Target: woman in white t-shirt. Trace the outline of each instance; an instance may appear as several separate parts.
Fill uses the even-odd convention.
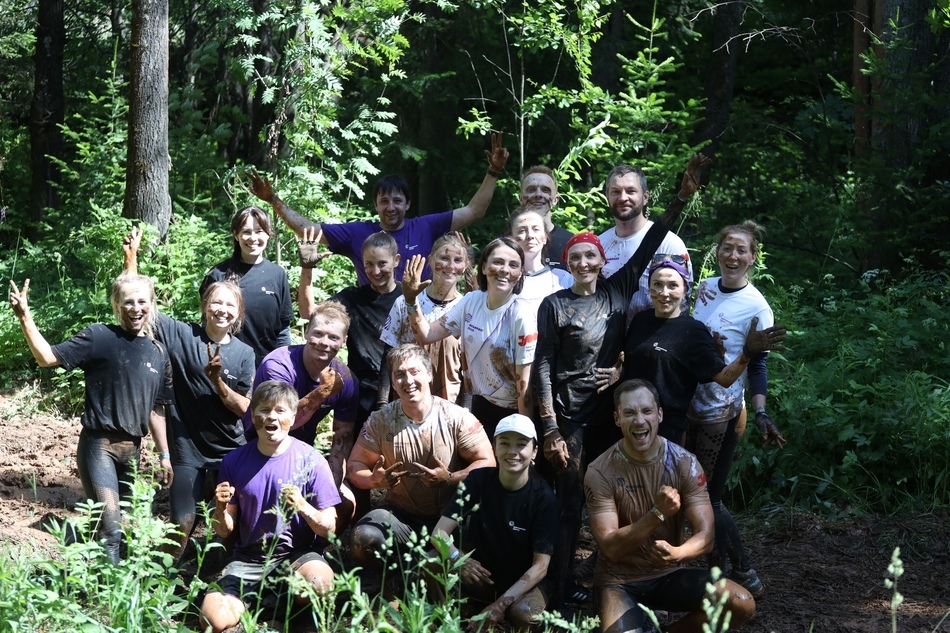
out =
[[[689,423],[686,447],[698,457],[708,478],[708,491],[715,515],[716,545],[712,556],[714,564],[723,567],[727,555],[732,564],[731,579],[741,584],[755,596],[763,594],[764,586],[751,566],[735,522],[722,502],[722,496],[738,440],[737,424],[745,406],[745,381],[743,376],[727,388],[713,382],[698,385],[687,415]],[[698,288],[694,318],[704,324],[724,348],[724,361],[729,364],[743,353],[747,333],[754,318],[758,319],[757,328],[762,329],[773,327],[773,313],[764,297],[749,281],[748,273],[757,258],[762,227],[751,221],[723,228],[718,237],[716,250],[721,276],[704,280]],[[785,441],[765,411],[767,380],[765,369],[766,352],[752,354],[745,352],[752,358],[747,370],[757,426],[762,434],[764,445],[773,442],[781,449]]]
[[[524,253],[520,245],[510,237],[500,237],[488,244],[481,254],[477,276],[479,290],[468,293],[447,314],[429,323],[418,310],[416,298],[431,283],[419,281],[424,260],[412,258],[416,265],[406,267],[403,289],[411,326],[417,343],[427,345],[450,336],[458,336],[466,363],[468,383],[471,387],[473,396],[471,412],[481,421],[490,437],[499,420],[515,412],[531,417],[531,406],[528,388],[537,339],[536,312],[520,295],[524,282]]]
[[[447,233],[435,241],[429,256],[429,263],[432,270],[432,282],[417,297],[417,309],[426,321],[433,321],[444,315],[461,300],[460,283],[472,265],[471,247],[456,233]],[[461,348],[459,338],[451,336],[425,346],[433,366],[432,394],[458,404],[461,390]],[[405,296],[400,296],[396,300],[385,323],[380,338],[389,350],[402,344],[415,342],[409,319]],[[389,371],[381,372],[380,402],[389,402]],[[425,260],[419,255],[412,257],[407,265],[416,265],[420,270]]]
[[[516,240],[525,252],[525,277],[524,286],[520,294],[536,311],[545,297],[564,288],[573,286],[573,276],[565,270],[553,269],[546,264],[547,252],[550,242],[550,236],[546,229],[543,215],[537,210],[519,207],[510,215],[508,224],[510,237]]]

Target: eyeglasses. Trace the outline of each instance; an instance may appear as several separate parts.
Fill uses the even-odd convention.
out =
[[[671,254],[661,253],[655,253],[652,260],[652,264],[659,264],[667,260],[685,267],[688,266],[690,261],[688,255]]]

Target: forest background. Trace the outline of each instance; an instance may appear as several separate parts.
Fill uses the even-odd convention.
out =
[[[715,158],[708,180],[677,230],[692,250],[696,271],[718,274],[709,248],[722,225],[753,218],[769,229],[755,280],[790,333],[789,350],[770,359],[770,413],[790,443],[781,452],[748,445],[733,470],[732,505],[739,508],[797,504],[838,516],[857,511],[932,510],[950,505],[950,385],[947,248],[950,173],[950,0],[774,0],[649,2],[448,0],[253,1],[81,0],[1,0],[0,18],[0,281],[31,279],[31,302],[42,332],[57,342],[95,321],[111,321],[106,289],[121,267],[120,242],[134,218],[151,223],[152,251],[141,258],[143,272],[156,277],[163,312],[197,321],[197,289],[206,269],[229,254],[228,220],[236,209],[253,202],[240,175],[251,165],[270,176],[284,200],[305,215],[330,222],[374,217],[369,191],[378,175],[397,172],[408,178],[414,192],[411,215],[464,206],[483,177],[489,130],[502,130],[512,155],[485,220],[468,230],[477,245],[502,231],[524,168],[539,163],[556,168],[562,201],[553,219],[570,230],[605,230],[612,222],[601,190],[609,168],[624,161],[646,169],[655,208],[666,206],[690,153],[700,149]],[[36,368],[11,310],[0,310],[0,384],[8,388],[39,379],[52,407],[71,415],[82,407],[81,375]],[[346,259],[326,259],[319,285],[326,296],[355,280]],[[296,278],[294,237],[281,223],[268,255]],[[167,98],[162,102],[162,76],[142,65],[141,56],[160,51],[167,37]],[[131,152],[164,132],[168,148],[145,158]]]

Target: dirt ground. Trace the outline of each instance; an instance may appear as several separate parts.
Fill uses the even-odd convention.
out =
[[[950,521],[947,516],[863,516],[831,522],[811,514],[782,510],[771,514],[739,517],[754,565],[767,587],[767,593],[758,603],[757,615],[744,631],[792,633],[813,631],[859,633],[891,631],[890,593],[883,585],[893,548],[900,544],[905,573],[898,583],[905,600],[898,613],[898,630],[903,633],[950,631],[950,583]],[[0,395],[0,540],[35,546],[41,556],[55,548],[52,538],[40,528],[47,516],[65,517],[83,496],[75,465],[75,449],[80,428],[78,419],[66,420],[38,414],[21,391],[14,397]]]

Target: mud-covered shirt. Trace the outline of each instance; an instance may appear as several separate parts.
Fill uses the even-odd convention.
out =
[[[52,352],[66,370],[81,368],[85,375],[85,405],[81,420],[83,428],[98,432],[123,433],[133,437],[143,437],[148,433],[150,416],[155,404],[173,404],[172,374],[167,352],[162,344],[145,336],[137,336],[116,325],[95,324],[86,328],[70,339],[52,347]]]
[[[159,314],[155,337],[167,347],[172,368],[175,403],[168,416],[170,440],[174,463],[199,468],[218,468],[222,458],[232,450],[244,444],[244,429],[239,416],[225,406],[204,370],[208,362],[208,343],[215,349],[219,349],[223,367],[221,377],[231,390],[245,395],[250,389],[254,373],[255,356],[252,347],[232,336],[227,343],[219,345],[211,341],[202,327],[196,324],[182,322]]]
[[[491,445],[481,423],[467,410],[434,396],[432,407],[423,421],[417,424],[404,415],[400,400],[390,403],[370,415],[357,440],[365,449],[383,456],[385,465],[417,462],[429,468],[437,468],[436,459],[440,460],[452,473],[468,466],[459,454]],[[403,477],[396,486],[387,490],[383,503],[392,505],[414,516],[426,518],[437,518],[455,493],[457,486],[428,487],[418,478]]]
[[[619,529],[633,524],[649,512],[654,504],[656,495],[662,485],[670,486],[679,491],[681,506],[677,513],[658,525],[650,537],[635,550],[615,561],[603,555],[598,557],[594,573],[594,586],[626,583],[651,579],[665,575],[675,570],[676,566],[658,569],[650,562],[649,551],[654,541],[662,539],[677,547],[685,541],[684,529],[687,511],[691,508],[710,504],[706,488],[706,477],[696,457],[681,447],[658,436],[657,441],[663,442],[663,447],[652,461],[645,463],[638,462],[628,457],[621,448],[622,440],[591,463],[585,477],[585,496],[590,516],[607,513],[617,514]]]
[[[535,377],[540,405],[540,415],[545,433],[563,425],[585,425],[595,422],[589,417],[598,408],[594,368],[614,366],[623,347],[627,309],[632,295],[637,291],[641,272],[668,231],[664,224],[657,222],[652,226],[634,255],[611,278],[598,280],[595,293],[591,295],[578,295],[571,289],[562,290],[545,298],[538,312],[539,339],[533,371]],[[612,419],[604,422],[612,425]]]

